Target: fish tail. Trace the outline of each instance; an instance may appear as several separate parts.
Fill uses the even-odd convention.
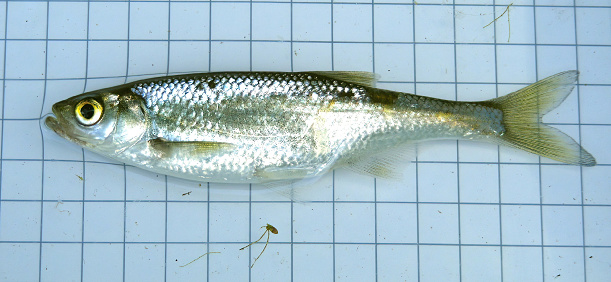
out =
[[[578,76],[578,71],[573,70],[558,73],[505,96],[489,100],[483,103],[490,103],[494,107],[501,109],[503,113],[503,124],[506,130],[500,137],[499,143],[533,153],[538,155],[569,164],[588,166],[596,165],[596,159],[573,139],[559,130],[542,123],[542,116],[549,112],[561,104],[572,91]]]

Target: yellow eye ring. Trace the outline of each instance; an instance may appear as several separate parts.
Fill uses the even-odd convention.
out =
[[[100,120],[102,116],[103,108],[100,103],[93,99],[86,99],[81,101],[76,105],[75,110],[75,115],[79,123],[85,126],[90,126],[96,124]]]

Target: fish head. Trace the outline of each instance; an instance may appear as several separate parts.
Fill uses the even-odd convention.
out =
[[[144,100],[139,96],[127,93],[119,94],[105,91],[81,94],[56,103],[52,107],[53,114],[45,119],[45,124],[56,133],[62,137],[77,144],[95,151],[109,154],[121,152],[139,142],[148,131],[149,119]]]

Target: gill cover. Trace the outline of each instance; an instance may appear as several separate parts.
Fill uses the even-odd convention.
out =
[[[139,142],[148,131],[150,122],[145,107],[145,102],[141,97],[131,94],[126,95],[118,95],[118,103],[114,110],[117,112],[115,114],[116,118],[115,127],[113,132],[106,141],[110,147],[115,147],[116,152],[122,151],[136,143]]]

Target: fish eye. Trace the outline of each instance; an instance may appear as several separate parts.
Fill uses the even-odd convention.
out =
[[[79,123],[85,126],[90,126],[96,124],[100,120],[102,116],[103,108],[100,103],[93,99],[84,99],[77,104],[75,108],[75,114]]]

